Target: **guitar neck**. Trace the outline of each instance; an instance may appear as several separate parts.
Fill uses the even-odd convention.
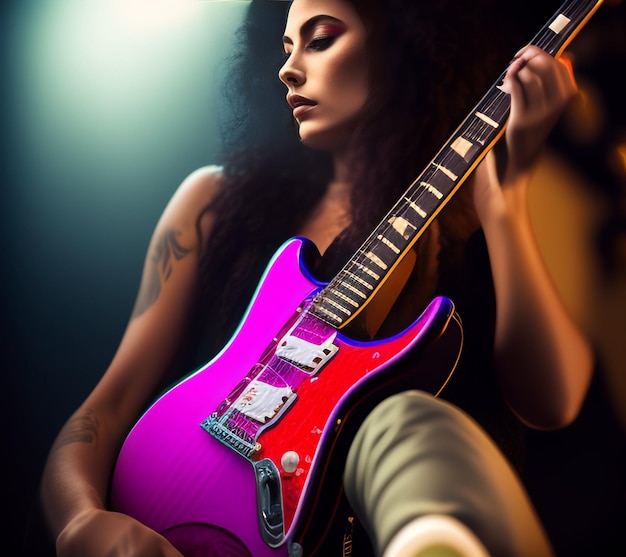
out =
[[[402,259],[502,134],[510,111],[510,96],[500,89],[506,69],[464,120],[429,164],[413,182],[345,266],[313,300],[308,311],[323,321],[339,329],[351,322],[369,303]],[[602,0],[570,0],[565,2],[529,43],[541,48],[557,58],[602,4]]]

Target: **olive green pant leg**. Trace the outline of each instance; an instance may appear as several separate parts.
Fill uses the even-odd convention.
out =
[[[469,416],[451,404],[418,391],[408,391],[388,398],[373,410],[357,432],[347,459],[344,481],[346,494],[356,514],[369,532],[378,555],[382,554],[392,538],[403,526],[422,515],[443,514],[457,518],[474,532],[493,556],[519,557],[544,557],[552,555],[552,550],[541,524],[518,476],[491,439]]]

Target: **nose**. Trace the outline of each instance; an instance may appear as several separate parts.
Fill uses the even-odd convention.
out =
[[[279,79],[287,86],[303,85],[305,79],[305,75],[303,70],[297,66],[293,53],[285,62],[278,72]]]

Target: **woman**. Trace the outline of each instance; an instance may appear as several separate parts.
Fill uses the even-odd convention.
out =
[[[333,0],[293,0],[282,39],[286,58],[280,72],[301,144],[281,144],[277,155],[256,151],[251,158],[232,157],[222,168],[201,168],[184,181],[165,210],[153,235],[135,308],[116,355],[99,383],[63,428],[48,458],[41,495],[60,556],[124,555],[177,556],[181,554],[161,536],[127,516],[106,510],[108,483],[121,442],[152,397],[172,379],[170,369],[184,349],[197,314],[215,316],[208,326],[211,342],[227,339],[267,258],[280,242],[296,234],[311,238],[323,255],[314,269],[320,278],[329,278],[390,207],[458,121],[461,98],[476,96],[471,80],[483,81],[471,59],[470,40],[477,30],[464,24],[465,13],[452,2],[421,3]],[[435,293],[445,293],[456,301],[468,334],[463,360],[446,396],[478,419],[513,462],[516,458],[513,428],[501,426],[515,421],[537,428],[560,428],[576,418],[591,377],[592,358],[589,346],[568,317],[550,281],[533,240],[526,200],[528,183],[546,137],[577,88],[567,68],[535,47],[526,47],[513,60],[502,88],[511,94],[512,110],[506,134],[419,242],[417,262],[401,294],[372,335],[384,336],[407,326]],[[360,428],[347,460],[345,482],[350,504],[368,531],[377,554],[412,555],[425,544],[476,553],[550,555],[549,544],[510,466],[486,434],[455,406],[414,391],[385,400]],[[402,447],[397,436],[419,439],[423,431],[448,431],[450,454],[418,470],[415,452],[433,449],[419,441]],[[419,477],[430,478],[435,465],[459,508],[442,507],[436,493],[423,494]],[[487,509],[459,496],[455,487],[459,468],[468,476],[462,485],[480,486]],[[390,513],[386,495],[407,497],[406,511]],[[399,434],[384,422],[391,404],[402,423]],[[402,478],[380,492],[369,488],[388,476]],[[399,455],[391,472],[382,460],[390,452]],[[507,539],[485,524],[494,517]],[[492,23],[486,12],[480,12],[483,25]]]

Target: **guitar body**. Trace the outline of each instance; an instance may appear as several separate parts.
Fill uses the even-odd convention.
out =
[[[229,405],[241,392],[240,383],[250,385],[250,370],[276,368],[288,366],[276,353],[277,341],[296,326],[308,299],[322,287],[306,270],[303,254],[312,245],[307,240],[294,239],[285,244],[270,263],[237,332],[217,357],[161,396],[136,423],[120,451],[112,483],[111,507],[134,517],[164,535],[188,557],[239,555],[264,557],[288,555],[288,545],[294,542],[307,546],[306,555],[314,554],[313,545],[321,541],[340,495],[340,474],[329,474],[334,466],[341,466],[351,438],[364,415],[382,398],[401,389],[416,387],[436,393],[444,386],[456,364],[462,343],[462,331],[451,300],[437,297],[411,326],[396,336],[380,341],[356,342],[335,331],[331,336],[335,355],[315,373],[306,373],[298,381],[285,378],[294,392],[285,406],[255,433],[255,451],[245,456],[201,425],[219,408]],[[296,464],[284,468],[281,461],[286,452]],[[290,373],[303,373],[289,364]]]

